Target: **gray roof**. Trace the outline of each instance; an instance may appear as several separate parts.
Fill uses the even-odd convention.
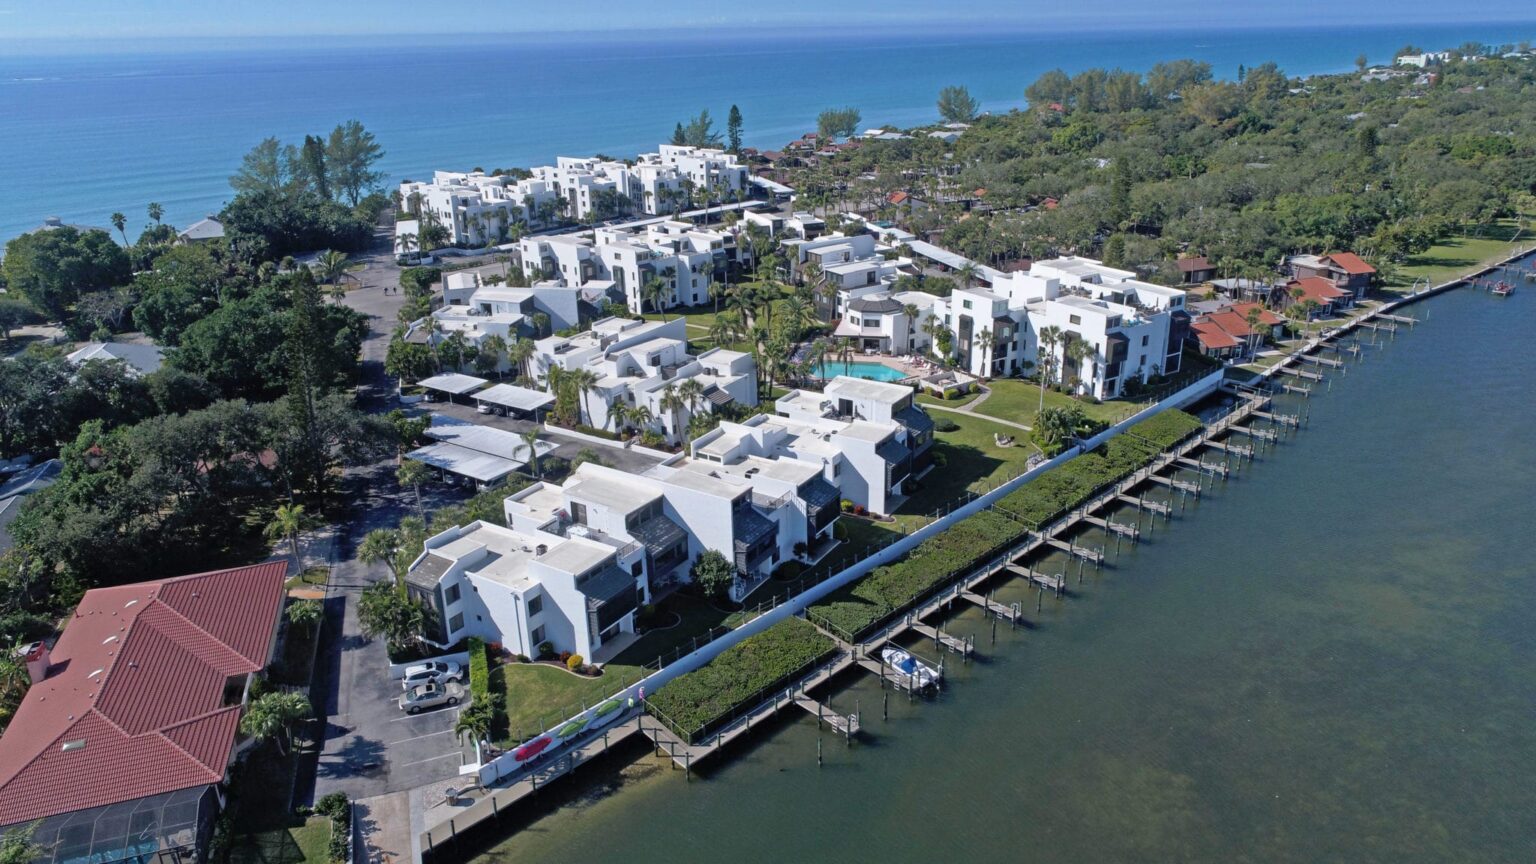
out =
[[[532,411],[555,402],[554,396],[546,393],[503,383],[472,394],[476,400],[524,411]]]
[[[501,458],[454,444],[440,442],[409,452],[406,457],[458,475],[468,477],[480,482],[492,482],[502,478],[522,467],[524,463]]]
[[[94,342],[85,344],[66,357],[71,363],[80,364],[90,360],[121,360],[141,374],[150,374],[159,370],[163,362],[164,351],[159,346],[114,342],[103,343]]]
[[[425,388],[442,391],[455,395],[461,395],[474,390],[488,383],[487,379],[480,378],[459,373],[444,373],[417,381],[418,385]]]
[[[908,430],[909,434],[920,434],[934,429],[934,423],[930,416],[923,410],[913,405],[894,413],[893,419]]]
[[[223,238],[225,234],[224,226],[215,216],[210,215],[192,224],[178,235],[182,239],[190,241],[210,240]]]
[[[408,571],[405,578],[408,583],[427,590],[433,590],[453,562],[439,555],[429,552],[419,563]]]
[[[904,306],[902,303],[889,297],[883,298],[858,298],[850,301],[848,305],[849,310],[864,313],[889,314],[903,311]]]

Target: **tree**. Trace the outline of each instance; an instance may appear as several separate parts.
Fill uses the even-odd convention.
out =
[[[403,588],[386,582],[377,582],[365,588],[358,600],[358,619],[361,632],[367,638],[383,638],[393,655],[421,640],[427,621],[426,614],[421,605],[408,597]]]
[[[413,459],[406,459],[402,463],[396,472],[397,482],[403,487],[412,489],[415,498],[417,513],[421,518],[425,519],[425,515],[421,492],[421,486],[431,478],[431,468],[424,463]]]
[[[946,86],[939,94],[937,105],[940,116],[948,123],[968,123],[974,120],[980,108],[980,101],[970,95],[967,88],[963,86]]]
[[[366,565],[385,564],[390,570],[397,585],[403,585],[404,572],[400,558],[402,550],[402,532],[390,529],[375,529],[366,534],[357,551],[358,559]]]
[[[82,232],[72,227],[65,226],[18,236],[7,243],[0,270],[9,291],[19,293],[51,320],[65,320],[70,309],[82,294],[106,290],[127,282],[131,273],[128,254],[106,232],[92,229]]]
[[[1053,455],[1058,452],[1075,437],[1079,428],[1085,420],[1081,407],[1075,405],[1047,408],[1038,413],[1032,428],[1032,439],[1047,455]]]
[[[541,433],[539,426],[533,426],[521,434],[522,441],[528,452],[527,461],[533,476],[537,478],[541,475],[540,468],[540,455],[538,449]]]
[[[147,205],[147,215],[157,226],[161,224],[163,213],[163,206],[157,202],[152,202]]]
[[[1054,103],[1067,107],[1071,100],[1072,86],[1070,77],[1062,70],[1058,68],[1047,71],[1039,76],[1035,81],[1026,87],[1025,98],[1031,107],[1045,107]]]
[[[1368,59],[1366,54],[1362,53],[1355,58],[1355,64],[1357,71],[1364,72],[1368,66]]]
[[[330,134],[325,146],[325,162],[330,179],[338,192],[346,197],[348,203],[355,207],[364,195],[374,190],[385,176],[373,168],[384,152],[372,133],[367,131],[359,121],[351,120],[337,125]]]
[[[307,631],[313,632],[318,626],[323,618],[324,613],[322,604],[316,600],[299,600],[289,605],[284,612],[291,626],[301,627]]]
[[[50,851],[47,847],[35,842],[33,838],[36,830],[41,823],[41,819],[26,825],[19,825],[7,829],[0,836],[0,864],[31,864],[35,861],[45,859]]]
[[[237,195],[254,195],[262,193],[276,194],[286,192],[291,179],[287,165],[282,157],[282,144],[276,137],[268,137],[258,144],[242,158],[241,166],[230,179],[230,185]]]
[[[850,137],[855,133],[862,118],[859,110],[852,107],[846,107],[837,109],[829,109],[822,112],[818,117],[818,136],[826,138]]]
[[[1038,339],[1040,398],[1037,415],[1044,411],[1044,392],[1057,364],[1056,349],[1062,342],[1063,334],[1062,330],[1054,325],[1049,325],[1039,330]]]
[[[565,383],[577,393],[588,423],[596,427],[595,418],[591,411],[587,396],[597,390],[597,385],[600,379],[596,373],[589,369],[581,368],[570,371],[565,377]]]
[[[650,303],[654,311],[665,320],[662,302],[670,295],[670,289],[666,281],[657,275],[652,274],[641,287],[641,294],[642,300]]]
[[[729,110],[727,125],[727,141],[730,152],[739,153],[741,148],[743,125],[743,120],[741,112],[738,106],[733,104]]]
[[[122,245],[126,247],[129,245],[126,235],[126,218],[124,214],[120,212],[113,212],[110,217],[111,223],[115,229],[119,231],[123,241]]]
[[[686,124],[679,124],[678,128],[681,133],[681,141],[677,141],[678,133],[674,131],[674,143],[695,147],[718,148],[722,143],[722,136],[717,132],[713,130],[713,122],[708,109],[704,109],[697,115],[689,119]]]
[[[266,527],[264,532],[269,539],[286,539],[289,543],[296,567],[302,572],[304,566],[298,542],[298,535],[309,526],[310,520],[306,517],[304,505],[293,503],[278,505]]]
[[[347,275],[348,257],[345,253],[335,250],[328,249],[319,254],[313,266],[315,274],[321,281],[331,286],[330,297],[338,302],[345,296],[339,285],[340,280]]]
[[[280,753],[286,753],[285,741],[290,747],[292,742],[292,727],[296,722],[313,716],[314,710],[308,699],[301,694],[294,692],[271,692],[262,695],[251,701],[240,721],[240,732],[257,741],[272,740],[276,742]]]
[[[325,142],[318,136],[306,135],[303,144],[298,152],[297,163],[290,171],[296,183],[300,182],[321,198],[329,200],[334,197],[329,178]]]
[[[677,146],[685,146],[687,143],[687,135],[681,120],[676,125],[670,141],[671,144]]]
[[[729,591],[735,583],[737,576],[735,564],[718,551],[709,548],[698,557],[690,572],[691,579],[707,599],[716,602],[729,599]]]

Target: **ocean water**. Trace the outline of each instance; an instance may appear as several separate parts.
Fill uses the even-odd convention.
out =
[[[1094,574],[1036,614],[1034,597],[1015,581],[998,587],[997,601],[1022,600],[1033,629],[997,633],[971,608],[945,624],[946,632],[975,636],[982,658],[964,667],[950,656],[944,693],[913,705],[896,693],[883,720],[877,681],[865,674],[831,698],[838,711],[861,710],[869,738],[849,748],[799,712],[689,781],[644,752],[623,771],[589,771],[539,803],[543,816],[505,816],[498,833],[448,848],[438,861],[821,862],[1211,862],[1351,862],[1355,864],[1511,864],[1536,860],[1536,583],[1524,534],[1536,519],[1536,403],[1530,398],[1536,355],[1512,347],[1536,320],[1536,291],[1504,299],[1464,289],[1412,309],[1427,322],[1394,338],[1364,339],[1367,358],[1312,400],[1309,425]],[[1100,547],[1105,537],[1096,529],[1077,542]],[[936,660],[931,642],[912,649]],[[1038,568],[1060,573],[1059,556]],[[820,734],[826,765],[816,765]]]
[[[850,105],[861,109],[865,126],[932,122],[937,91],[948,84],[965,84],[990,112],[1021,106],[1025,86],[1045,69],[1104,66],[1143,70],[1162,60],[1189,56],[1210,62],[1220,76],[1234,77],[1238,66],[1274,60],[1294,75],[1346,70],[1361,51],[1381,62],[1406,43],[1449,48],[1471,39],[1496,44],[1536,37],[1536,23],[1517,24],[1456,23],[1375,28],[957,33],[840,30],[834,34],[789,34],[746,28],[678,34],[528,34],[491,38],[343,41],[320,45],[261,39],[220,50],[183,45],[124,52],[23,53],[0,43],[0,187],[7,191],[0,217],[0,242],[35,227],[51,214],[79,224],[106,226],[113,210],[128,215],[130,239],[144,226],[146,204],[159,201],[172,224],[185,225],[219,209],[230,196],[227,181],[243,153],[270,134],[291,142],[354,117],[375,132],[387,152],[379,167],[393,180],[425,177],[435,169],[493,168],[537,164],[561,154],[634,155],[668,138],[676,122],[708,107],[722,130],[731,103],[742,107],[747,145],[776,147],[812,128],[821,109]]]

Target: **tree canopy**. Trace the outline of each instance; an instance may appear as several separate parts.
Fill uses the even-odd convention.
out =
[[[70,225],[25,234],[8,241],[0,269],[8,289],[19,293],[51,320],[63,320],[81,296],[88,293],[107,290],[127,282],[130,274],[130,261],[123,248],[104,231],[92,229],[81,232]]]

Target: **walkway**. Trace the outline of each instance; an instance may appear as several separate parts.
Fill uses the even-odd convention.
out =
[[[957,407],[942,406],[929,403],[922,403],[922,407],[927,410],[935,410],[968,416],[994,423],[1015,428],[1027,432],[1031,432],[1033,428],[1027,425],[999,418],[989,415],[977,413],[972,410],[974,405],[984,400],[984,395],[965,406]]]

